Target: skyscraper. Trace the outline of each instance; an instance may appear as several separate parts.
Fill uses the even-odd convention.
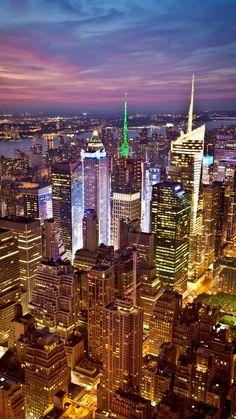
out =
[[[17,216],[7,216],[0,219],[0,227],[11,230],[17,242],[19,253],[20,277],[20,283],[22,291],[22,304],[25,313],[28,309],[28,304],[32,297],[32,287],[38,266],[39,263],[42,257],[42,239],[40,221],[29,218]]]
[[[12,232],[8,230],[0,228],[0,343],[6,342],[9,336],[11,322],[14,317],[14,310],[15,304],[19,302],[21,298],[20,285],[19,256],[19,251],[17,246],[17,242]]]
[[[52,184],[53,206],[53,216],[58,225],[60,234],[64,245],[65,245],[68,259],[72,262],[76,250],[82,247],[82,229],[83,207],[83,179],[82,162],[75,161],[69,162],[55,163],[52,168]]]
[[[32,300],[29,307],[31,313],[37,321],[38,326],[47,326],[49,330],[65,340],[69,337],[76,325],[78,317],[77,281],[74,275],[73,270],[68,260],[64,262],[60,260],[56,261],[42,261],[39,265],[32,292]]]
[[[194,85],[194,77],[193,75],[192,86],[192,91],[189,111],[187,132],[186,134],[182,133],[178,138],[171,143],[171,163],[169,171],[169,180],[182,183],[186,192],[189,192],[189,199],[191,207],[190,229],[189,248],[189,260],[188,267],[189,279],[194,280],[198,279],[198,273],[196,267],[197,242],[200,235],[200,219],[199,215],[200,211],[200,205],[201,195],[200,187],[204,140],[205,128],[205,124],[195,129],[192,129],[193,115]],[[199,258],[197,262],[199,263]]]
[[[171,182],[162,182],[153,186],[153,192],[151,206],[151,223],[152,231],[155,235],[155,254],[154,258],[159,278],[164,285],[168,285],[180,292],[184,292],[187,287],[187,277],[189,246],[188,240],[189,235],[190,205],[182,185],[183,184]]]
[[[51,333],[49,333],[47,327],[34,334],[33,341],[28,344],[26,355],[25,377],[26,409],[26,418],[39,418],[47,407],[53,402],[54,395],[57,391],[62,390],[66,392],[68,388],[69,374],[65,349],[62,341]]]
[[[143,180],[143,163],[142,159],[129,156],[129,150],[127,134],[127,100],[125,99],[124,121],[123,138],[123,142],[121,147],[122,157],[114,161],[112,176],[111,188],[112,192],[111,197],[111,244],[114,245],[114,249],[116,250],[120,247],[121,241],[121,237],[120,224],[121,220],[127,223],[134,221],[138,221],[139,226],[141,221],[141,200]]]
[[[99,243],[109,244],[110,236],[110,177],[109,160],[104,147],[100,139],[97,131],[94,130],[86,150],[81,150],[81,158],[83,163],[84,183],[84,209],[92,209],[96,211],[99,224]]]
[[[124,115],[124,120],[123,133],[123,137],[122,150],[121,148],[122,153],[122,157],[127,158],[129,154],[128,136],[127,128],[127,94],[125,94],[125,98]]]
[[[89,272],[87,276],[88,286],[88,351],[91,356],[98,362],[102,362],[102,350],[103,340],[102,336],[103,320],[103,309],[109,302],[113,300],[114,296],[114,275],[113,268],[105,265],[95,265]]]
[[[44,220],[52,218],[52,185],[47,185],[47,186],[31,188],[23,190],[24,209],[24,213],[25,217],[32,217],[40,220],[41,224],[43,224]]]
[[[43,257],[49,260],[54,260],[56,261],[58,259],[65,260],[67,259],[65,247],[62,241],[57,223],[56,222],[52,217],[51,219],[49,219],[45,220],[44,224],[43,237]]]
[[[125,299],[118,299],[114,302],[109,303],[103,310],[103,333],[102,337],[103,343],[103,371],[100,388],[98,392],[98,406],[105,410],[111,409],[112,398],[113,394],[119,388],[127,392],[132,392],[139,393],[141,381],[142,355],[143,312],[141,308],[134,306],[132,299]]]

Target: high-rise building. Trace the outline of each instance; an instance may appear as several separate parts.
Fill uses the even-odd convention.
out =
[[[15,381],[9,377],[4,375],[0,375],[0,383],[1,381],[0,390],[0,415],[1,419],[25,419],[24,400],[24,394],[22,384]]]
[[[171,182],[162,182],[153,186],[153,192],[151,206],[151,225],[152,231],[155,235],[155,254],[154,258],[159,278],[164,285],[168,285],[180,292],[184,292],[187,287],[187,276],[189,247],[188,245],[190,214],[190,206],[182,184]]]
[[[40,220],[42,225],[46,219],[52,218],[52,187],[53,186],[49,185],[41,187],[39,186],[35,188],[30,188],[23,190],[24,212],[24,217],[32,217]]]
[[[109,244],[110,236],[110,176],[109,159],[99,137],[98,132],[94,131],[86,149],[81,151],[81,157],[83,165],[84,181],[84,209],[92,209],[96,211],[99,224],[99,243]]]
[[[33,339],[28,345],[26,355],[25,378],[26,410],[26,418],[39,418],[47,407],[53,402],[54,394],[60,390],[67,392],[69,379],[69,374],[65,349],[62,341],[51,333],[49,333],[47,328],[44,328],[34,335]]]
[[[88,273],[87,277],[88,285],[88,353],[98,362],[102,362],[102,348],[103,340],[102,336],[103,320],[103,309],[107,304],[113,300],[114,296],[114,275],[113,268],[105,265],[95,265]]]
[[[76,161],[70,162],[53,163],[52,171],[52,185],[53,207],[53,216],[58,225],[60,234],[63,242],[66,248],[67,256],[70,261],[73,260],[76,250],[82,247],[82,229],[83,207],[83,176],[82,163]]]
[[[29,218],[18,216],[7,216],[0,219],[0,227],[9,229],[17,240],[19,252],[20,278],[20,283],[22,291],[22,303],[24,312],[28,310],[28,304],[32,297],[32,287],[38,266],[42,256],[42,241],[41,228],[39,220],[34,220],[33,218]]]
[[[13,319],[15,311],[14,310],[15,304],[19,302],[21,298],[20,283],[19,258],[19,250],[17,246],[17,242],[12,232],[8,230],[0,228],[0,343],[6,342],[8,338],[12,319]]]
[[[178,318],[180,313],[182,302],[182,296],[176,292],[167,288],[162,295],[158,299],[154,308],[153,313],[150,319],[149,330],[149,353],[155,356],[159,354],[161,345],[164,343],[172,342],[172,336],[174,325]]]
[[[101,384],[98,393],[98,407],[107,410],[111,409],[112,397],[116,390],[120,389],[129,392],[139,393],[141,381],[142,355],[143,317],[143,312],[141,308],[133,305],[132,299],[127,299],[118,299],[114,302],[109,303],[103,310],[103,332],[102,336],[103,344],[103,372],[101,380]]]
[[[83,221],[83,248],[84,248],[92,252],[97,250],[98,246],[98,220],[96,212],[94,209],[86,209],[84,214]]]
[[[141,203],[143,179],[143,161],[139,158],[129,156],[129,151],[127,127],[127,99],[125,99],[124,121],[123,136],[123,142],[121,148],[122,157],[114,160],[112,169],[111,196],[111,243],[114,247],[115,250],[119,249],[122,240],[121,233],[121,221],[128,223],[136,220],[140,226],[141,220]]]
[[[129,193],[125,193],[113,192],[112,197],[112,210],[111,233],[111,242],[113,245],[115,250],[119,249],[122,238],[120,231],[120,221],[123,220],[127,223],[131,221],[138,221],[140,224],[141,214],[141,203],[140,192]]]
[[[193,76],[192,85],[192,92],[189,112],[187,132],[186,135],[182,132],[178,139],[171,142],[171,163],[169,171],[169,179],[172,181],[182,183],[186,193],[189,193],[189,200],[191,208],[189,245],[188,277],[192,281],[198,279],[199,273],[196,267],[196,261],[200,265],[199,255],[197,255],[198,240],[201,234],[200,213],[201,201],[202,201],[200,188],[204,141],[205,125],[204,125],[192,130],[193,114],[194,84],[194,78]]]
[[[216,231],[217,226],[218,214],[219,209],[218,208],[218,202],[219,188],[217,182],[211,183],[213,184],[203,185],[203,234],[204,244],[203,242],[205,253],[205,257],[206,269],[214,262],[215,258]]]
[[[61,238],[58,226],[56,222],[53,218],[52,218],[45,220],[44,224],[43,235],[43,257],[49,260],[54,260],[56,261],[57,259],[66,260],[67,258],[66,254],[66,250]]]
[[[78,317],[78,299],[77,282],[69,261],[59,261],[42,261],[39,265],[32,291],[32,300],[29,307],[31,313],[37,321],[38,326],[47,326],[49,330],[65,340],[69,337],[76,325]]]

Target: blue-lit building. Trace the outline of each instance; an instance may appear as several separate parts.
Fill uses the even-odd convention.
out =
[[[94,131],[88,144],[87,150],[81,150],[81,158],[83,163],[84,185],[84,209],[95,209],[98,218],[99,228],[99,243],[109,244],[110,230],[110,182],[109,159],[104,148],[97,131]]]
[[[76,251],[83,246],[82,222],[84,209],[83,202],[83,172],[82,163],[78,161],[74,161],[68,162],[55,163],[52,168],[52,185],[53,207],[53,217],[57,223],[63,244],[65,245],[68,259],[72,261]]]
[[[158,167],[146,167],[145,170],[143,186],[142,193],[142,208],[141,227],[141,231],[149,233],[150,231],[150,205],[152,197],[152,191],[153,185],[160,182],[161,178],[161,169]]]
[[[39,220],[42,225],[46,219],[52,218],[52,186],[50,185],[45,186],[41,187],[40,186],[32,187],[34,184],[27,184],[28,188],[23,189],[24,217],[32,217]]]

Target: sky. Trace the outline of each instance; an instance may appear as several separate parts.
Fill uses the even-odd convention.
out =
[[[144,111],[173,111],[186,109],[189,102],[192,74],[195,74],[196,107],[200,110],[236,110],[236,0],[59,0],[0,0],[0,109],[14,111],[78,111],[118,109],[123,106],[124,92],[128,93],[129,109]]]

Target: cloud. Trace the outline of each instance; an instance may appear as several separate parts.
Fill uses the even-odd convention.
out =
[[[8,105],[15,100],[19,106],[43,105],[46,99],[48,107],[60,104],[66,108],[82,103],[92,106],[119,103],[124,91],[128,90],[131,104],[137,103],[144,108],[150,105],[176,107],[181,100],[188,99],[191,74],[195,72],[197,80],[197,92],[202,101],[208,101],[212,107],[217,107],[223,99],[228,100],[232,106],[236,105],[235,83],[236,75],[235,21],[236,1],[208,0],[204,3],[187,0],[178,1],[170,0],[162,1],[146,0],[145,5],[136,0],[105,1],[88,0],[58,0],[10,1],[2,0],[3,10],[0,19],[0,70],[1,102]]]

